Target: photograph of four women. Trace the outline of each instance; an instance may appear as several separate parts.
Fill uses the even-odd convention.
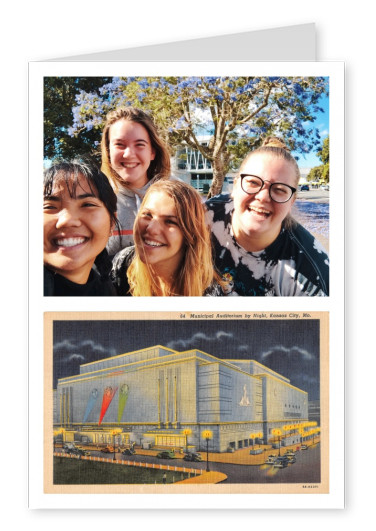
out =
[[[250,152],[241,163],[230,194],[221,194],[206,200],[196,189],[171,174],[170,153],[149,113],[128,105],[108,113],[102,135],[100,168],[91,159],[77,158],[55,162],[44,172],[44,296],[324,296],[329,296],[329,257],[318,240],[292,217],[291,210],[297,196],[300,171],[296,161],[281,137],[265,137],[260,147]]]

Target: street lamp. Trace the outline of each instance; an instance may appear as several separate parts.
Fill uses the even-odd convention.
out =
[[[115,453],[116,453],[115,442],[115,436],[122,432],[122,430],[118,428],[117,429],[113,429],[111,433],[112,433],[113,437],[113,459],[115,462],[116,458]]]
[[[253,443],[252,441],[252,447],[254,448],[255,443],[255,439],[257,436],[257,434],[255,433],[253,433],[249,435],[250,439],[252,439]]]
[[[183,434],[185,435],[186,445],[186,453],[188,453],[188,444],[187,440],[189,435],[191,435],[192,431],[191,429],[187,428],[183,430]]]
[[[211,439],[213,435],[212,431],[208,430],[204,430],[202,433],[202,437],[206,440],[206,446],[207,460],[207,464],[206,471],[208,472],[210,471],[209,467],[208,452],[209,454],[208,449],[209,439]]]
[[[279,456],[280,456],[281,438],[282,433],[280,429],[276,428],[272,430],[272,434],[276,437],[278,442],[279,442]]]

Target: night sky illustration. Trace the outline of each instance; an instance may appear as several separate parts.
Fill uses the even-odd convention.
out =
[[[54,364],[53,385],[55,389],[59,378],[79,374],[79,365],[157,345],[180,351],[197,349],[222,359],[240,359],[255,360],[290,379],[291,384],[309,393],[309,400],[319,400],[320,324],[319,320],[238,320],[234,319],[192,320],[142,320],[80,321],[53,321],[53,348]]]

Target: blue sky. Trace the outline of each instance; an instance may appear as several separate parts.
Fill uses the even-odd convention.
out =
[[[320,106],[324,109],[324,113],[319,113],[316,118],[316,121],[312,124],[313,123],[306,124],[309,129],[313,125],[318,128],[322,142],[329,134],[329,96],[323,96],[320,101]],[[298,153],[292,152],[294,156],[298,155],[299,157],[298,164],[300,168],[311,168],[320,165],[321,163],[320,159],[317,157],[314,151],[310,153],[303,155]]]

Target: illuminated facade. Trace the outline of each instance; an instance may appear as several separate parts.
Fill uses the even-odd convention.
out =
[[[254,443],[273,441],[273,430],[280,429],[283,433],[282,444],[291,444],[299,441],[298,429],[308,421],[308,396],[306,392],[291,385],[287,378],[253,360],[222,360],[198,350],[180,352],[161,346],[154,346],[149,348],[104,359],[99,361],[81,365],[79,374],[58,380],[57,388],[54,392],[54,426],[65,428],[65,440],[79,436],[80,440],[99,445],[112,443],[111,429],[120,428],[122,432],[116,435],[116,444],[140,443],[152,446],[203,448],[204,442],[202,435],[203,431],[211,430],[210,450],[220,452],[247,447]]]

